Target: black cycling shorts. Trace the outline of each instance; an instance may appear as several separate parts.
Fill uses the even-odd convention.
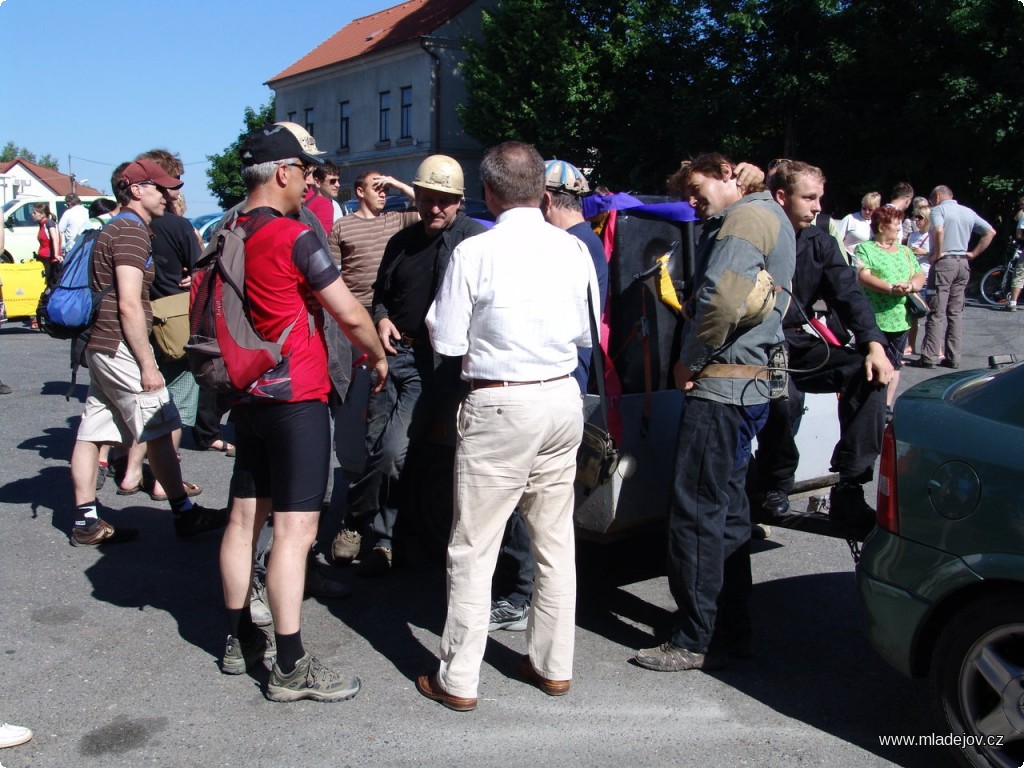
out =
[[[246,404],[233,407],[231,419],[235,426],[236,458],[231,483],[231,495],[240,498],[271,498],[273,511],[299,511],[320,512],[325,497],[330,466],[330,418],[327,403],[314,402]]]

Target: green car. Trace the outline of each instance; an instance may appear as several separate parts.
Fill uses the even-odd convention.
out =
[[[1024,762],[1024,461],[1024,370],[1023,364],[944,374],[913,387],[897,400],[894,418],[884,434],[878,490],[878,525],[865,542],[857,573],[858,588],[865,607],[870,641],[887,662],[909,677],[932,677],[938,708],[944,716],[958,761],[967,766],[1021,766]]]

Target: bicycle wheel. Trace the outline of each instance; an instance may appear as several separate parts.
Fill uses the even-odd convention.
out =
[[[1003,290],[1003,285],[1004,267],[1000,266],[991,269],[983,275],[979,283],[979,290],[982,297],[986,302],[992,305],[998,305],[1006,303],[1006,296]]]

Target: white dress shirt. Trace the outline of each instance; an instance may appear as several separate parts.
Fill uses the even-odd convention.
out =
[[[591,347],[587,297],[588,283],[593,297],[599,297],[597,278],[590,255],[579,239],[546,222],[538,208],[515,208],[501,213],[492,229],[457,245],[436,297],[425,318],[435,352],[447,356],[463,356],[462,377],[467,380],[542,381],[572,373],[577,364],[577,347]]]

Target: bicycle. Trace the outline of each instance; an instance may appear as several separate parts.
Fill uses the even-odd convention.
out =
[[[1015,271],[1022,257],[1022,250],[1024,246],[1013,246],[1010,250],[1006,261],[1003,265],[992,268],[985,273],[979,283],[979,290],[982,298],[988,303],[995,306],[1004,306],[1009,301],[1011,294],[1011,282]]]

